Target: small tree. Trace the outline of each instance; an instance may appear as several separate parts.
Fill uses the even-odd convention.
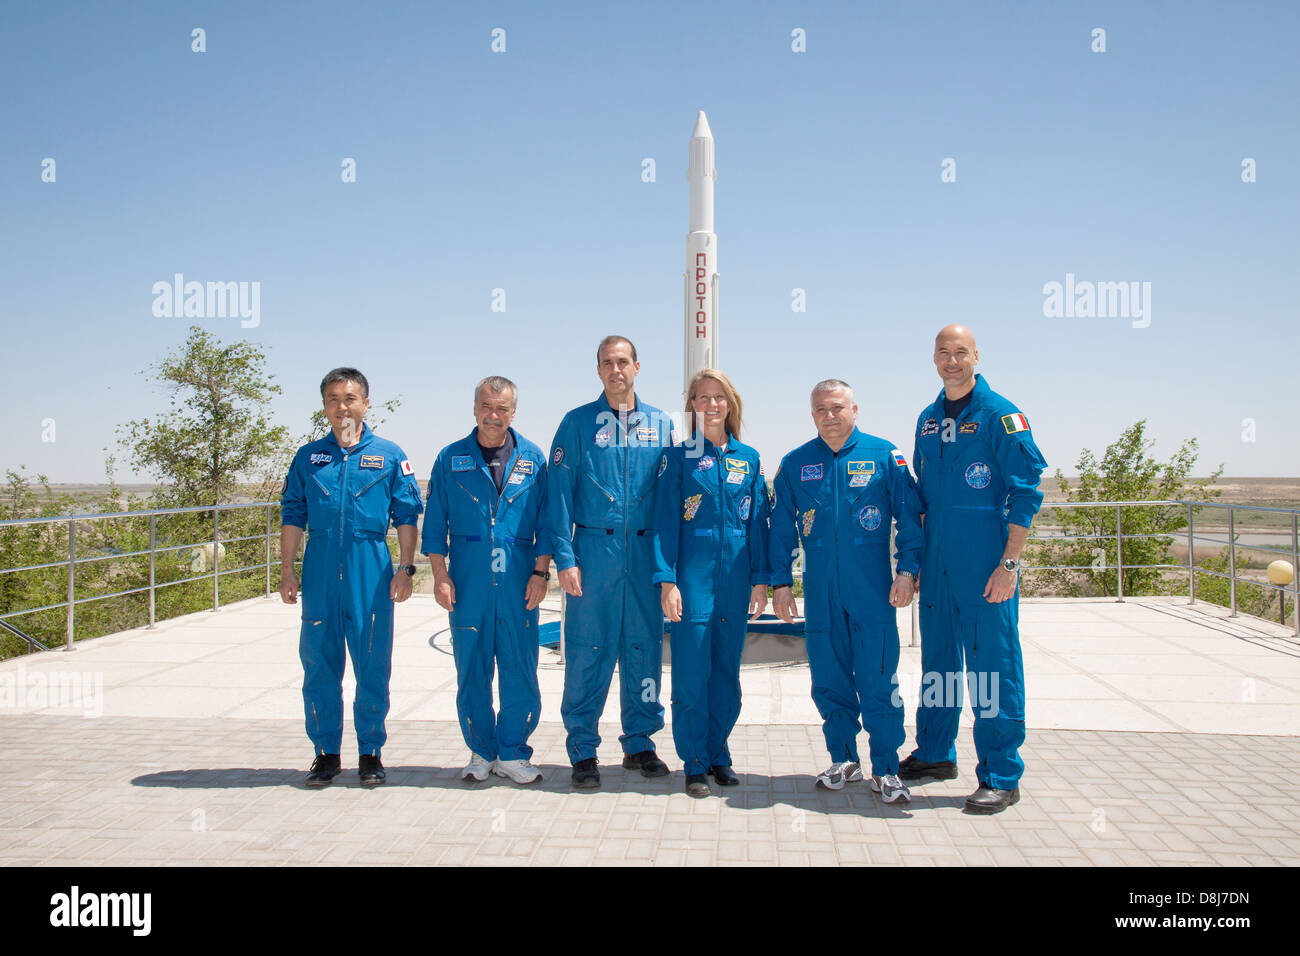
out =
[[[1155,442],[1147,438],[1145,418],[1126,429],[1117,441],[1108,446],[1100,461],[1089,449],[1083,449],[1077,464],[1080,479],[1074,487],[1058,468],[1054,477],[1068,502],[1175,500],[1205,500],[1220,495],[1212,486],[1224,470],[1222,465],[1206,479],[1188,480],[1198,456],[1196,438],[1186,439],[1169,461],[1162,464],[1148,454]],[[1113,505],[1093,508],[1057,508],[1050,512],[1064,535],[1076,536],[1078,540],[1043,541],[1032,547],[1028,563],[1037,566],[1074,566],[1085,570],[1040,571],[1033,575],[1034,590],[1068,596],[1117,595],[1117,510]],[[1186,527],[1185,505],[1119,508],[1123,536],[1124,594],[1161,593],[1167,589],[1158,568],[1131,567],[1172,563],[1170,533]]]
[[[153,378],[169,390],[172,410],[155,417],[135,420],[118,429],[119,442],[128,452],[133,466],[162,480],[157,495],[160,505],[181,506],[224,503],[232,498],[241,479],[267,479],[266,468],[287,441],[287,428],[273,424],[266,409],[270,399],[282,391],[265,370],[265,355],[259,347],[244,340],[225,344],[194,325],[180,353],[168,355],[151,369]]]

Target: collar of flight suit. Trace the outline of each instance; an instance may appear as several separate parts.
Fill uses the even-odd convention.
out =
[[[701,429],[697,429],[695,434],[699,441],[703,443],[705,451],[711,450],[716,457],[728,454],[735,455],[740,444],[728,430],[727,434],[726,451],[722,451],[709,439],[704,434]]]
[[[464,440],[469,446],[469,450],[477,465],[478,472],[486,476],[489,483],[495,492],[496,487],[481,451],[477,438],[478,427],[477,424]],[[504,492],[506,482],[513,470],[515,462],[519,458],[521,450],[519,435],[512,426],[507,428],[514,443],[511,454],[504,466],[501,492],[497,492],[499,496]]]
[[[628,412],[626,425],[631,426],[639,424],[640,419],[633,416],[644,416],[634,390],[633,398],[636,403]],[[602,409],[611,413],[619,424],[622,425],[622,420],[619,416],[618,410],[613,408],[610,404],[604,390],[602,390],[598,400],[598,404]]]
[[[371,441],[373,433],[367,424],[363,421],[361,434],[356,444],[348,449],[344,449],[337,441],[332,429],[327,436],[338,448],[341,454],[351,455],[357,452],[363,447]]]
[[[842,454],[855,446],[864,435],[855,424],[853,430],[841,447],[838,453],[833,451],[820,435],[817,436],[817,441],[820,445],[824,453],[834,459],[836,459],[838,454]]]
[[[974,386],[971,392],[971,399],[958,418],[963,418],[970,412],[984,406],[991,391],[984,378],[980,373],[976,373]],[[942,387],[934,403],[931,407],[935,413],[935,417],[942,419],[945,408],[944,401],[946,394],[946,389]]]

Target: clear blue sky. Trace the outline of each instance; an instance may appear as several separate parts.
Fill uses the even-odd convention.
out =
[[[1051,465],[1072,472],[1082,446],[1099,451],[1137,418],[1147,417],[1163,458],[1187,435],[1201,439],[1203,472],[1223,461],[1230,475],[1300,474],[1296,384],[1300,172],[1298,10],[1294,3],[511,4],[6,3],[0,11],[0,258],[11,428],[2,458],[64,481],[98,480],[115,425],[166,405],[139,372],[183,341],[189,324],[263,344],[285,393],[273,411],[297,432],[304,427],[325,369],[351,363],[368,373],[376,400],[399,394],[405,404],[384,429],[426,473],[438,449],[471,429],[472,384],[486,374],[505,374],[520,384],[519,430],[546,447],[564,410],[595,398],[594,343],[608,331],[632,337],[643,361],[637,393],[662,408],[680,402],[687,145],[697,109],[705,109],[717,142],[716,224],[721,272],[721,362],[746,398],[747,435],[769,464],[813,434],[806,393],[816,379],[839,376],[856,386],[863,429],[890,438],[910,456],[915,416],[941,386],[929,358],[935,330],[955,320],[975,329],[987,380],[1024,410]],[[261,282],[261,326],[245,331],[236,319],[155,319],[151,286],[180,272],[188,279]],[[1043,286],[1070,273],[1082,280],[1151,282],[1151,321],[1043,317]],[[192,28],[206,29],[207,53],[191,53]],[[356,159],[357,183],[339,181],[343,158]],[[1242,158],[1256,159],[1258,182],[1241,182]],[[957,160],[957,182],[939,181],[944,158]],[[807,313],[791,312],[793,288],[806,289]],[[1106,29],[1106,53],[1090,52],[1094,27]],[[506,289],[507,312],[491,312],[492,289]],[[41,182],[43,158],[56,159],[57,182]],[[490,52],[495,27],[506,29],[506,53]],[[807,53],[791,52],[793,29],[806,30]],[[641,182],[644,157],[656,160],[657,182]],[[40,440],[45,418],[56,420],[56,442]],[[1255,420],[1256,441],[1242,441],[1243,419]]]

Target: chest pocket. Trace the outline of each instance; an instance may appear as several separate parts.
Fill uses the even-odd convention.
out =
[[[307,501],[309,530],[323,531],[337,518],[340,501],[338,490],[339,471],[337,467],[312,466],[304,483],[305,496]]]
[[[383,537],[387,533],[389,521],[389,496],[386,491],[390,476],[384,471],[373,472],[359,469],[357,478],[354,483],[357,490],[352,492],[353,504],[353,534],[360,537]]]

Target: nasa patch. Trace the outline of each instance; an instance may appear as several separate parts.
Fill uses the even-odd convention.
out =
[[[802,466],[800,476],[801,482],[820,480],[823,478],[823,463],[807,465]]]
[[[333,457],[331,453],[312,453],[310,456],[310,464],[315,465],[323,465],[331,462]]]
[[[745,496],[739,504],[739,516],[742,521],[747,521],[750,516],[752,501],[751,496]]]
[[[931,418],[924,421],[919,433],[921,438],[939,434],[939,425],[936,419]]]
[[[598,432],[594,437],[594,442],[597,446],[602,448],[606,447],[610,444],[612,436],[611,431],[607,429]]]
[[[965,473],[965,480],[970,487],[977,489],[984,489],[990,484],[992,476],[991,468],[984,462],[975,462],[968,467]]]
[[[474,464],[471,456],[452,456],[451,466],[452,472],[468,472],[474,470]]]
[[[699,459],[697,467],[698,470],[703,471],[711,469],[715,463],[715,459],[711,456],[704,456]]]
[[[551,458],[553,464],[558,465],[563,461],[564,455],[564,451],[563,447],[556,447],[553,452],[552,459]]]
[[[869,505],[862,508],[858,515],[858,520],[863,529],[867,531],[876,531],[881,526],[882,516],[879,508],[874,505]]]

